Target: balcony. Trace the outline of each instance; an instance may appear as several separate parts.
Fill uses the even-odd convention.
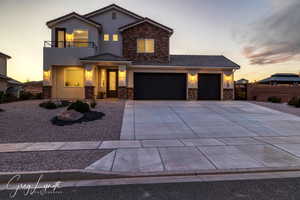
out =
[[[97,51],[97,47],[94,42],[68,42],[58,41],[60,42],[54,41],[45,41],[44,43],[44,47],[43,51],[44,57],[43,61],[44,67],[49,67],[53,65],[81,65],[79,59],[83,57],[86,57],[95,55]]]

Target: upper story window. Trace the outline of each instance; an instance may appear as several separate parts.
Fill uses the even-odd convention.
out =
[[[116,12],[112,12],[112,18],[114,21],[117,17],[117,13]]]
[[[105,41],[109,41],[110,39],[110,38],[109,34],[104,34],[103,37],[104,42]]]
[[[118,34],[113,34],[113,41],[118,41],[119,39]]]
[[[69,47],[88,47],[88,30],[86,30],[74,29],[72,33],[68,34],[65,29],[57,29],[56,32],[56,42],[57,42],[56,46],[60,48]]]
[[[138,39],[137,42],[137,53],[154,53],[155,49],[155,40],[153,39]]]

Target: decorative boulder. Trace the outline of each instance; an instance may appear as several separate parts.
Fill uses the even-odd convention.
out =
[[[58,115],[57,114],[57,119],[62,121],[66,121],[70,122],[72,121],[76,121],[80,119],[85,115],[81,113],[74,110],[67,110],[63,112]]]

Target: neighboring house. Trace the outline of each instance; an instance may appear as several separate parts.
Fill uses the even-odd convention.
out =
[[[6,92],[6,91],[8,87],[8,82],[9,78],[7,76],[7,60],[11,58],[11,57],[5,54],[0,52],[0,91],[5,92]]]
[[[248,84],[249,82],[249,80],[243,78],[238,80],[235,82],[235,83],[239,85],[240,84]]]
[[[42,93],[43,83],[43,81],[29,81],[31,82],[27,82],[23,83],[23,87],[22,88],[24,92],[28,92],[35,95]]]
[[[288,73],[279,73],[272,75],[272,76],[262,80],[258,81],[258,84],[273,84],[271,85],[280,84],[287,84],[291,85],[296,84],[300,84],[300,76],[296,74]]]
[[[106,7],[84,15],[78,14],[74,12],[47,22],[47,26],[51,29],[51,41],[44,41],[44,72],[43,93],[45,98],[76,99],[88,99],[100,96],[108,98],[116,97],[124,99],[148,99],[209,100],[232,100],[234,96],[234,71],[241,67],[224,56],[214,55],[170,55],[170,38],[173,33],[173,29],[147,18],[146,18],[113,4]]]
[[[7,76],[7,60],[10,59],[11,59],[11,57],[5,54],[0,52],[0,92],[8,93],[13,95],[17,97],[19,97],[19,95],[21,88],[20,86],[22,85],[20,82],[13,79]]]

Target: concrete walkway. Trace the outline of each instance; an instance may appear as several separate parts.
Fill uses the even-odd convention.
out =
[[[112,149],[114,150],[85,169],[89,170],[132,173],[139,172],[173,172],[177,171],[220,170],[262,169],[300,167],[300,117],[284,113],[245,102],[169,102],[138,102],[130,101],[126,104],[120,141],[97,141],[93,142],[87,141],[67,142],[30,143],[0,144],[0,152],[56,151],[65,150],[104,149]]]
[[[185,171],[202,170],[251,169],[300,167],[300,117],[288,114],[245,102],[200,102],[172,101],[128,101],[125,107],[121,136],[122,142],[140,142],[141,147],[125,148],[119,145],[117,149],[86,168],[92,170],[103,170],[117,172],[138,172]]]

